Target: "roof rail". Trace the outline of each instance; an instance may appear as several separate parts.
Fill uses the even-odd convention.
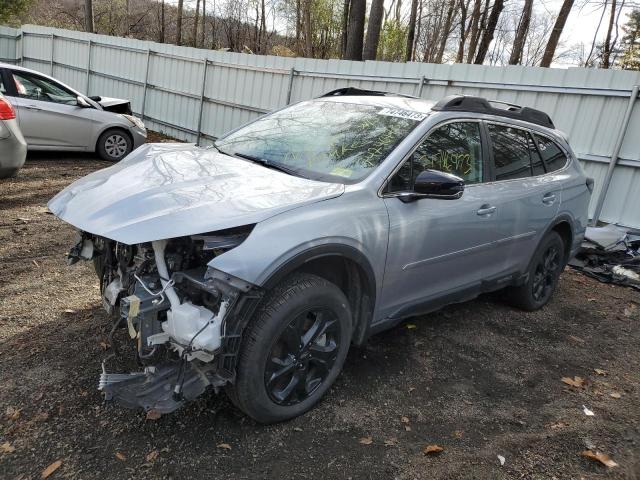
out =
[[[499,101],[488,100],[484,98],[464,95],[452,95],[444,98],[431,108],[435,111],[457,111],[482,113],[525,121],[549,128],[556,129],[550,117],[542,111],[530,108]],[[507,108],[500,108],[491,104],[503,105]]]
[[[344,87],[339,89],[333,90],[322,95],[319,98],[335,96],[396,96],[410,98],[419,98],[410,95],[380,91],[361,89],[354,87]]]

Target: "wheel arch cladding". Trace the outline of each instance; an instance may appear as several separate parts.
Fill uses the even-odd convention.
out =
[[[330,244],[312,248],[297,254],[279,266],[277,270],[270,275],[262,286],[268,290],[273,288],[288,276],[297,272],[303,272],[315,274],[338,286],[349,300],[354,322],[352,341],[355,345],[360,345],[366,340],[376,301],[376,282],[374,272],[370,262],[362,252],[350,246],[335,244]]]
[[[558,233],[562,239],[564,246],[564,261],[565,265],[568,262],[570,253],[572,247],[573,239],[573,230],[569,219],[563,217],[556,220],[550,230]]]

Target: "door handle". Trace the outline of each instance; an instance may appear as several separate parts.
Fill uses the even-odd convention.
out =
[[[42,109],[38,107],[32,105],[28,105],[24,107],[27,109],[37,111],[41,111]]]
[[[551,193],[548,193],[544,195],[542,201],[545,205],[552,205],[555,201],[556,197],[555,194]]]
[[[477,215],[482,216],[486,216],[491,214],[495,212],[497,207],[486,204],[486,205],[481,206],[477,211]]]

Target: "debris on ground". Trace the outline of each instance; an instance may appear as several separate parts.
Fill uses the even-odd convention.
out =
[[[426,455],[432,455],[441,453],[444,449],[444,448],[438,445],[434,444],[432,445],[428,445],[424,447],[423,452]]]
[[[578,253],[569,261],[569,265],[575,269],[602,282],[611,283],[627,286],[640,290],[640,233],[628,230],[615,225],[609,225],[602,227],[587,227],[584,240]]]
[[[501,466],[504,466],[506,460],[504,456],[500,455],[497,455],[497,457],[499,461]]]
[[[580,453],[582,456],[601,463],[609,468],[613,468],[619,465],[614,461],[607,455],[596,451],[586,450]]]

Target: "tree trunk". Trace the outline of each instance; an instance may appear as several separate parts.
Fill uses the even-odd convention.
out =
[[[206,32],[205,33],[206,27],[206,0],[202,0],[202,23],[201,40],[200,42],[201,48],[206,48],[205,46]]]
[[[563,4],[561,8],[548,41],[545,50],[540,66],[543,67],[550,67],[552,61],[561,35],[574,2],[574,0],[564,0]]]
[[[85,0],[85,31],[90,33],[94,33],[94,23],[93,4],[92,0]]]
[[[405,61],[410,62],[413,58],[413,53],[415,37],[416,26],[417,16],[418,0],[412,0],[411,7],[407,38],[406,51]]]
[[[467,25],[467,14],[470,0],[460,0],[460,10],[461,14],[460,25],[460,37],[456,59],[456,63],[462,63],[464,55],[464,49],[469,29]]]
[[[313,40],[311,20],[311,0],[304,0],[303,21],[303,26],[305,45],[305,56],[309,58],[313,58]]]
[[[346,50],[348,35],[348,25],[350,5],[350,0],[344,0],[343,7],[342,23],[341,28],[342,28],[340,57],[344,59],[346,56]]]
[[[610,68],[610,61],[611,53],[613,46],[611,42],[612,33],[615,20],[616,8],[617,4],[616,0],[612,0],[610,16],[607,31],[606,37],[603,46],[601,66],[602,68],[606,69]]]
[[[512,51],[509,60],[509,65],[516,65],[521,63],[526,38],[529,28],[531,17],[533,2],[533,0],[525,0],[523,12],[517,29]]]
[[[449,36],[451,31],[451,27],[453,20],[453,16],[455,9],[455,0],[450,0],[447,10],[446,20],[441,30],[441,35],[439,48],[435,59],[435,63],[442,63],[443,56]]]
[[[478,48],[478,52],[474,64],[482,64],[484,61],[490,45],[493,39],[499,18],[500,15],[504,7],[504,0],[495,0],[491,13],[488,20],[486,29],[483,34]]]
[[[160,29],[159,42],[164,44],[165,40],[165,1],[163,0],[161,1],[160,12]]]
[[[176,45],[181,45],[182,41],[182,31],[183,9],[183,1],[185,0],[179,0],[177,9],[178,9],[177,15],[176,32]]]
[[[375,60],[376,58],[382,24],[382,22],[384,11],[384,0],[372,0],[366,35],[366,40],[363,55],[363,60]]]
[[[472,63],[475,55],[480,35],[480,22],[482,14],[481,13],[481,6],[482,0],[475,0],[474,7],[471,20],[470,41],[469,47],[467,55],[467,63]],[[485,9],[483,13],[485,15],[488,7],[488,0],[486,1]]]
[[[193,32],[193,46],[197,48],[198,32],[199,13],[200,7],[200,0],[196,0],[196,5]]]
[[[266,41],[266,11],[265,0],[261,0],[261,25],[260,30],[261,28],[260,43],[260,52],[266,53],[266,46],[267,48]]]
[[[364,29],[366,6],[366,0],[351,0],[351,5],[349,15],[348,34],[345,59],[349,60],[362,60]]]
[[[296,46],[295,50],[297,56],[302,56],[302,50],[301,41],[302,29],[301,6],[301,0],[296,0]]]

